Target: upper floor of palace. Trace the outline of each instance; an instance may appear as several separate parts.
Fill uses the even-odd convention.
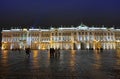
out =
[[[107,28],[103,26],[104,27],[98,28],[100,27],[89,27],[83,24],[82,24],[77,27],[67,27],[67,28],[60,26],[62,27],[56,28],[52,28],[52,27],[49,29],[39,29],[41,28],[35,29],[25,29],[27,28],[21,29],[16,28],[18,29],[16,29],[2,30],[2,37],[10,37],[12,36],[17,37],[21,36],[26,35],[29,33],[28,37],[29,36],[43,36],[41,37],[48,36],[46,37],[50,36],[54,36],[58,35],[56,36],[60,35],[64,36],[75,35],[73,36],[78,35],[95,35],[97,36],[106,35],[110,36],[108,35],[115,35],[116,37],[118,36],[119,38],[120,34],[120,29],[116,29],[112,27],[111,28]]]

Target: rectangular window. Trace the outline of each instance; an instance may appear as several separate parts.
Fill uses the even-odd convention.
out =
[[[59,40],[61,40],[61,37],[59,37]]]

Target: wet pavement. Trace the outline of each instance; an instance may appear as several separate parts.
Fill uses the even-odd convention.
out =
[[[11,51],[5,50],[0,52],[0,79],[120,79],[120,50],[102,50],[104,51],[92,50],[61,50],[59,55],[52,57],[50,57],[49,52],[50,51],[44,50],[45,51],[32,50],[31,54],[30,52],[30,57],[27,57],[25,53],[25,51]]]

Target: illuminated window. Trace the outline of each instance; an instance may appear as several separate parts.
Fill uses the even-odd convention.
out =
[[[55,34],[57,37],[57,32]]]

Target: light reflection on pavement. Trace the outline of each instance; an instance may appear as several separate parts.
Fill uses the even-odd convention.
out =
[[[0,79],[67,79],[65,78],[70,79],[120,79],[120,50],[105,50],[101,51],[97,50],[62,50],[60,51],[60,55],[52,57],[50,57],[49,52],[48,50],[41,50],[43,51],[37,50],[32,50],[31,54],[30,52],[30,57],[27,57],[25,53],[25,51],[11,51],[5,50],[0,52]]]

